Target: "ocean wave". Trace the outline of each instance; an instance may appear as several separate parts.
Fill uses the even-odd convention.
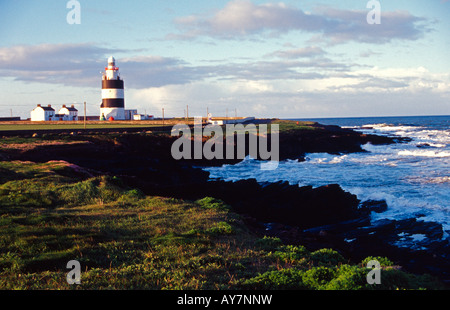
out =
[[[427,148],[443,148],[447,147],[447,144],[437,143],[433,143],[421,142],[417,144],[416,143],[416,147]]]
[[[408,156],[427,157],[437,157],[439,158],[450,157],[450,152],[448,151],[440,151],[426,150],[403,150],[398,152],[399,157],[400,156]]]
[[[398,125],[382,123],[380,124],[366,124],[362,126],[361,125],[361,129],[374,129],[382,131],[404,131],[402,132],[410,131],[414,131],[424,129],[427,127],[418,126],[404,125]]]
[[[411,177],[407,178],[407,180],[413,183],[430,184],[441,184],[450,183],[450,176],[443,176],[429,177],[425,177],[419,176],[421,177]]]
[[[340,185],[344,190],[356,195],[361,201],[372,200],[385,200],[388,206],[386,212],[372,215],[372,220],[383,219],[397,220],[411,218],[418,218],[425,221],[434,221],[443,225],[444,231],[450,231],[450,195],[450,174],[448,168],[450,153],[450,130],[445,125],[439,124],[439,128],[407,125],[392,125],[388,123],[367,123],[363,126],[346,126],[362,133],[393,136],[410,137],[412,141],[383,145],[373,145],[369,143],[362,146],[365,152],[342,154],[315,153],[305,154],[307,160],[300,162],[291,160],[280,162],[278,169],[271,171],[261,171],[259,161],[248,158],[237,165],[211,168],[206,169],[211,172],[211,178],[219,178],[231,181],[249,178],[254,178],[260,182],[276,182],[281,180],[301,186],[311,186],[316,187],[335,183]],[[416,241],[423,236],[409,236],[411,240]]]
[[[377,126],[373,125],[365,125],[356,130],[366,133],[369,131],[374,134],[387,135],[394,135],[411,138],[416,141],[420,141],[439,144],[438,148],[439,147],[445,147],[450,141],[450,130],[443,130],[429,129],[425,127],[417,126],[389,126],[377,125]]]

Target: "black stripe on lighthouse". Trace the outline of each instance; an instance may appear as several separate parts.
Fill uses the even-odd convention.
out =
[[[102,81],[102,89],[103,91],[112,90],[116,94],[111,96],[110,98],[107,94],[102,100],[101,108],[124,108],[125,104],[124,105],[123,93],[124,85],[124,81],[119,79],[109,80],[105,79],[103,80]],[[117,89],[119,92],[123,94],[122,95],[118,95]],[[120,91],[121,90],[123,91],[121,92]]]
[[[103,99],[102,101],[101,108],[124,108],[125,104],[124,103],[124,99],[121,99],[117,98],[115,99]]]
[[[124,89],[124,81],[122,80],[102,80],[102,89]]]

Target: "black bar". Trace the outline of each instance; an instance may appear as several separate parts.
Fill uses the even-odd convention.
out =
[[[122,80],[102,80],[102,89],[124,89],[124,81]]]
[[[125,99],[119,98],[117,99],[103,99],[102,101],[101,108],[124,108],[125,105],[124,100]]]

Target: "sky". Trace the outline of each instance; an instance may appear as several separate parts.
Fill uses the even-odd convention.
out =
[[[125,109],[137,109],[139,113],[160,117],[164,108],[165,117],[184,116],[187,109],[190,116],[206,116],[207,110],[214,116],[241,116],[295,118],[431,115],[450,115],[450,0],[356,0],[336,1],[287,0],[283,1],[231,0],[174,0],[170,1],[136,0],[129,1],[80,0],[80,24],[69,23],[67,17],[73,17],[73,6],[67,7],[69,0],[0,0],[0,117],[19,116],[27,119],[36,104],[58,106],[74,104],[81,112],[86,101],[88,115],[99,115],[101,100],[101,75],[109,56],[114,56],[125,84]],[[371,24],[366,20],[374,8],[370,2],[378,2],[380,6],[380,24]]]

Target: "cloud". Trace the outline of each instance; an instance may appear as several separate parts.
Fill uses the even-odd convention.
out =
[[[411,68],[393,68],[389,69],[373,67],[374,68],[349,71],[331,71],[326,74],[301,78],[301,74],[290,79],[255,79],[245,78],[245,74],[234,73],[242,77],[212,81],[195,81],[189,84],[164,86],[135,90],[131,100],[143,106],[151,107],[158,112],[164,107],[168,116],[183,115],[183,111],[188,103],[191,115],[204,115],[207,107],[215,116],[224,116],[226,112],[233,113],[236,107],[239,115],[263,117],[309,117],[383,115],[441,114],[448,110],[448,101],[450,97],[450,74],[433,73],[423,67]],[[254,66],[263,65],[255,61]]]
[[[265,31],[270,31],[274,33],[278,33],[289,31],[295,29],[302,29],[308,31],[316,31],[323,27],[322,23],[328,23],[326,20],[318,16],[307,14],[300,10],[282,3],[271,3],[258,5],[246,0],[235,0],[226,4],[224,8],[218,11],[212,17],[204,16],[196,16],[194,15],[175,19],[175,23],[187,30],[180,37],[188,38],[203,35],[229,39],[256,34],[260,34]],[[334,21],[329,21],[330,24]]]
[[[406,11],[395,11],[391,12],[385,11],[381,11],[381,24],[372,25],[367,23],[366,19],[367,11],[355,10],[341,10],[327,7],[319,10],[319,14],[326,18],[338,21],[338,26],[333,28],[323,28],[322,37],[327,39],[332,43],[344,43],[350,41],[354,41],[368,43],[388,43],[395,39],[406,40],[416,40],[422,37],[426,33],[432,30],[426,26],[427,21],[425,18],[417,17],[412,15]]]
[[[320,48],[312,47],[272,53],[277,59],[240,62],[222,62],[209,65],[200,65],[194,66],[182,60],[177,58],[146,54],[121,58],[116,56],[117,61],[122,77],[125,81],[126,88],[145,88],[169,85],[185,84],[197,81],[210,80],[229,80],[233,79],[255,81],[264,80],[301,79],[314,79],[321,78],[329,71],[343,71],[351,69],[351,65],[338,63],[321,56],[325,52]],[[67,86],[92,87],[98,87],[101,78],[100,73],[105,68],[107,56],[124,53],[123,50],[99,47],[93,44],[84,43],[82,44],[56,44],[24,45],[0,48],[0,75],[4,77],[11,77],[18,81],[54,84],[61,84]]]
[[[379,52],[375,52],[371,50],[366,50],[368,51],[361,51],[359,55],[361,57],[367,58],[369,57],[382,55],[383,54]]]
[[[432,85],[438,89],[446,89],[446,85],[438,81],[448,81],[448,76],[440,76],[431,73],[424,68],[403,69],[395,68],[388,69],[366,68],[355,63],[343,63],[327,58],[324,50],[318,47],[307,47],[296,49],[275,51],[262,60],[252,60],[245,62],[225,62],[209,65],[192,65],[180,59],[153,55],[142,55],[120,58],[116,57],[127,89],[141,89],[156,88],[171,85],[182,85],[199,82],[218,83],[225,81],[244,81],[248,83],[263,83],[269,82],[273,85],[282,80],[281,86],[288,81],[299,81],[298,85],[318,85],[338,88],[343,85],[347,87],[362,89],[366,86],[382,89],[399,88],[416,81],[416,85]],[[18,81],[35,82],[97,88],[100,82],[100,73],[105,67],[106,58],[113,53],[119,53],[124,51],[99,47],[92,44],[44,44],[32,46],[17,46],[0,48],[0,74],[4,77],[11,77]]]
[[[20,45],[0,48],[0,72],[2,76],[14,77],[17,80],[30,82],[59,83],[65,84],[68,80],[74,86],[80,85],[87,86],[93,81],[93,76],[97,76],[103,65],[99,61],[105,59],[105,55],[114,52],[119,52],[122,50],[116,50],[99,47],[92,44],[51,44],[29,45]]]
[[[196,80],[202,79],[208,76],[208,72],[206,72],[200,68],[193,67],[181,60],[176,58],[171,58],[151,55],[149,56],[139,56],[120,59],[120,64],[123,78],[126,79],[126,86],[133,88],[137,88],[156,87],[175,84],[184,84]]]
[[[422,107],[426,113],[425,105],[418,102],[432,102],[431,106],[443,113],[450,98],[450,75],[446,73],[433,73],[423,67],[411,68],[383,68],[360,66],[355,63],[343,63],[329,58],[323,49],[314,46],[276,51],[259,60],[249,60],[238,62],[221,62],[205,65],[193,65],[177,58],[145,54],[120,58],[116,58],[126,85],[127,105],[156,115],[165,106],[167,115],[180,116],[188,103],[191,115],[201,115],[208,106],[215,115],[224,115],[228,109],[238,108],[239,114],[252,115],[260,117],[318,116],[337,115],[349,116],[375,114],[379,112],[395,114],[394,112],[412,113],[404,102],[410,101],[417,103],[416,112]],[[90,87],[83,94],[93,90],[91,102],[99,99],[100,71],[104,68],[107,56],[124,51],[100,47],[93,44],[45,44],[47,45],[0,47],[0,76],[23,81],[71,86]],[[47,101],[48,92],[41,97]],[[17,93],[22,94],[23,90],[18,88]]]
[[[270,57],[274,56],[280,58],[288,59],[305,58],[321,56],[327,53],[321,48],[316,46],[311,46],[313,47],[307,47],[289,50],[279,51],[277,51],[266,56]]]
[[[66,69],[64,70],[80,69],[84,69],[88,67],[102,56],[112,51],[116,52],[121,51],[103,48],[90,44],[55,44],[25,45],[20,45],[0,48],[0,69],[7,70],[48,71]]]
[[[296,7],[280,3],[255,4],[248,0],[234,0],[229,2],[221,9],[210,15],[194,15],[177,18],[174,22],[180,26],[180,33],[168,35],[169,39],[188,39],[205,36],[223,39],[244,39],[260,35],[278,36],[293,31],[311,33],[333,44],[342,43],[352,41],[371,43],[387,43],[394,39],[415,40],[423,36],[425,32],[430,31],[423,24],[427,22],[425,18],[416,17],[405,11],[383,12],[381,25],[368,25],[366,17],[369,10],[343,10],[321,7],[311,14]]]
[[[289,60],[279,60],[275,61],[258,61],[243,63],[230,63],[221,65],[211,66],[206,69],[220,80],[247,80],[251,81],[270,80],[301,79],[313,79],[324,76],[322,74],[310,69],[317,68],[322,65],[324,69],[338,69],[342,65],[324,61],[324,62],[301,61]]]
[[[105,48],[88,43],[79,44],[56,44],[22,45],[0,48],[0,74],[4,77],[11,77],[19,81],[58,84],[69,86],[98,87],[101,77],[100,72],[104,70],[107,58],[111,55],[125,52],[126,50]],[[138,88],[171,84],[183,84],[197,78],[196,71],[178,59],[151,55],[118,59],[118,65],[127,78],[126,87]]]
[[[428,77],[424,80],[416,77],[423,70],[418,67],[414,70],[405,70],[397,76],[392,72],[378,69],[358,72],[350,76],[332,76],[320,78],[316,80],[262,80],[258,81],[244,80],[229,80],[213,83],[202,81],[181,85],[170,85],[137,90],[133,91],[133,96],[130,100],[155,111],[160,111],[163,106],[167,116],[181,116],[188,103],[190,115],[205,115],[206,108],[215,116],[224,116],[227,112],[234,115],[235,107],[239,116],[274,117],[308,117],[400,115],[421,115],[443,113],[448,110],[448,101],[450,97],[450,76],[438,76],[425,71],[421,73]]]

